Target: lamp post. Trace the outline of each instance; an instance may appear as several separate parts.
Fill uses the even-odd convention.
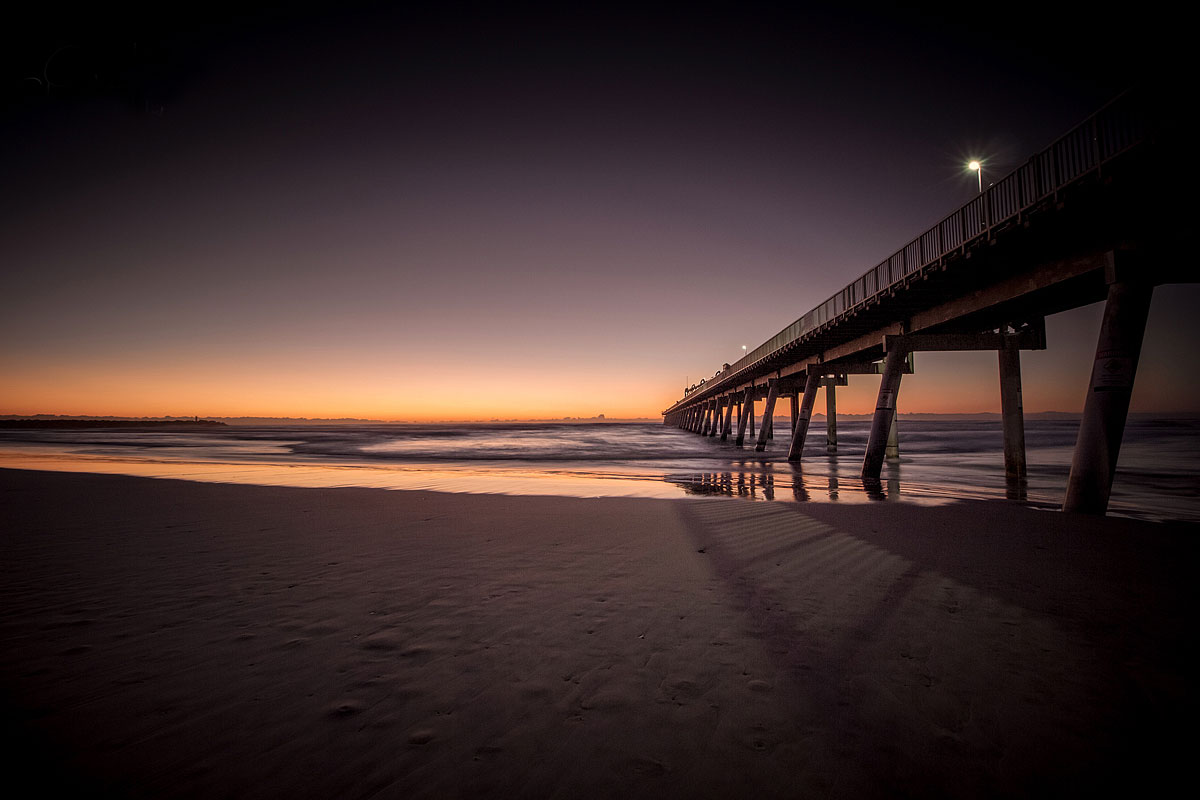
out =
[[[982,193],[982,166],[980,161],[976,160],[969,161],[968,168],[973,171],[976,171],[978,175],[978,180],[979,192]]]
[[[746,356],[747,352],[747,346],[743,345],[742,344],[741,348],[743,352],[743,358]]]

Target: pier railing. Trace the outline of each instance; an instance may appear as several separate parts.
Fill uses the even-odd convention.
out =
[[[1119,97],[987,189],[761,345],[751,351],[706,383],[715,384],[770,356],[813,331],[859,309],[903,281],[908,276],[964,250],[1000,229],[1021,222],[1024,213],[1048,200],[1054,200],[1059,192],[1101,169],[1103,165],[1142,142],[1148,134],[1148,121],[1139,92],[1129,92]]]

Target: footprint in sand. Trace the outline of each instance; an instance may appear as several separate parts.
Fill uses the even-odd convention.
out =
[[[347,700],[333,705],[327,708],[327,716],[334,718],[345,718],[359,713],[365,708],[361,702],[353,700]]]
[[[418,729],[409,734],[408,743],[415,746],[422,746],[427,744],[433,740],[434,736],[434,732],[430,729]]]
[[[363,638],[359,643],[359,646],[366,650],[386,652],[397,650],[403,647],[403,642],[395,637],[386,635],[374,634]]]

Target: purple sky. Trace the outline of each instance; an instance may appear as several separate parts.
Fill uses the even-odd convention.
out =
[[[766,339],[966,200],[977,190],[964,161],[979,156],[998,178],[1137,80],[1165,80],[1171,65],[1148,59],[1153,21],[1128,13],[1111,22],[1017,7],[989,16],[899,15],[861,6],[852,13],[769,12],[733,5],[694,7],[688,14],[494,12],[459,4],[437,13],[285,7],[229,18],[213,5],[165,20],[133,12],[90,16],[62,11],[8,30],[0,178],[4,185],[0,248],[6,290],[0,298],[0,413],[352,415],[395,419],[655,415],[696,380]],[[1158,289],[1134,406],[1148,410],[1197,410],[1195,286]],[[1050,351],[1026,355],[1026,409],[1078,410],[1082,403],[1099,312],[1093,307],[1049,320]],[[994,355],[924,356],[902,394],[902,411],[968,411],[998,408]]]

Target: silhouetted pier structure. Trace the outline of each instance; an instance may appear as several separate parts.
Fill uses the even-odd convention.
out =
[[[1150,91],[1133,91],[1117,99],[735,363],[685,391],[685,396],[663,412],[665,423],[724,440],[733,435],[738,446],[754,435],[755,402],[765,400],[755,450],[763,451],[772,435],[772,422],[779,397],[790,398],[792,423],[788,459],[800,461],[818,388],[826,389],[828,451],[837,452],[835,390],[852,374],[880,374],[880,387],[862,467],[863,479],[878,480],[885,458],[897,455],[896,410],[902,375],[913,372],[913,352],[993,349],[998,355],[1006,475],[1019,481],[1026,471],[1019,351],[1046,348],[1044,317],[1105,299],[1106,305],[1064,502],[1065,510],[1103,513],[1107,508],[1153,288],[1162,283],[1195,281],[1194,272],[1184,273],[1180,242],[1193,223],[1166,184],[1178,172],[1168,135],[1171,130]]]

